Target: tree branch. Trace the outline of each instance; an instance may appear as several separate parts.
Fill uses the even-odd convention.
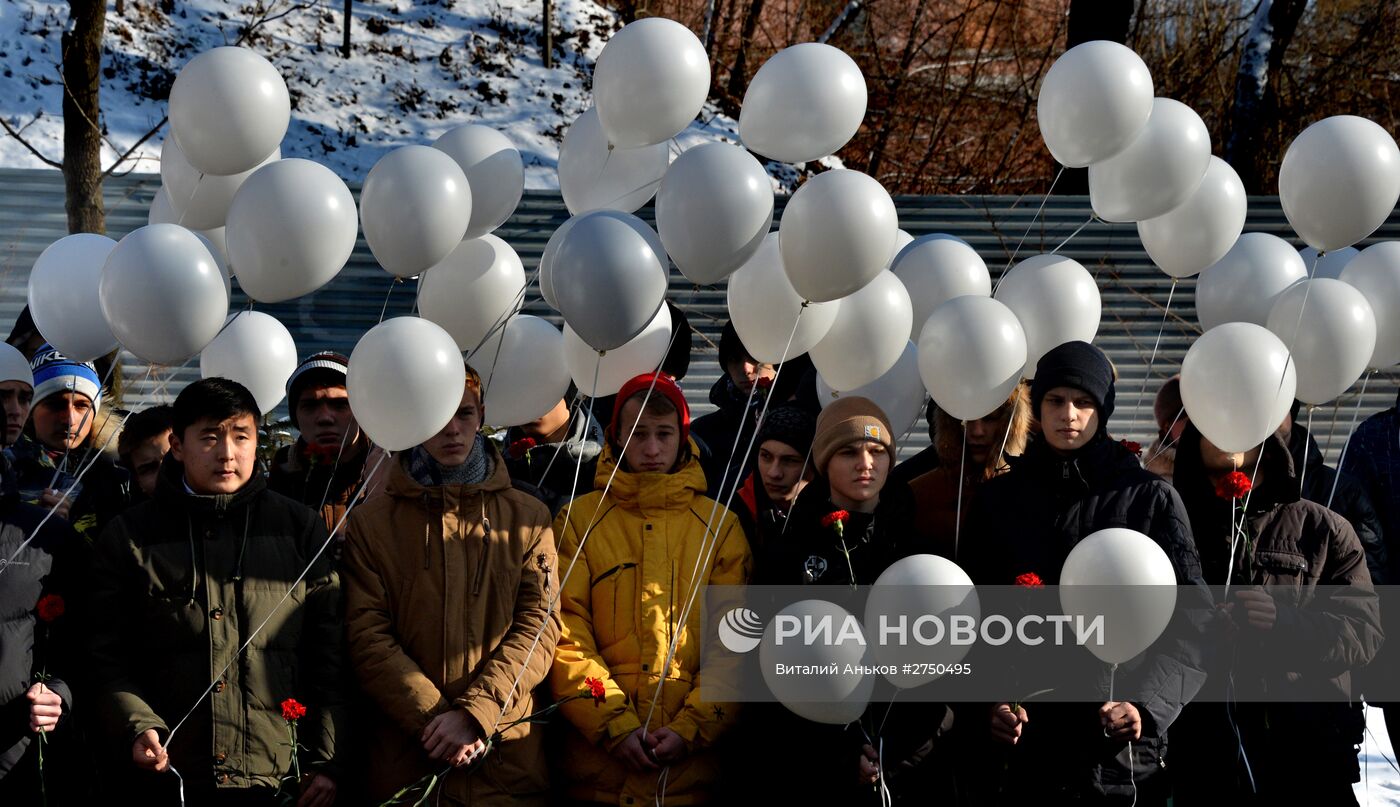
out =
[[[116,161],[101,174],[104,178],[113,174],[114,170],[127,160],[134,151],[158,132],[164,126],[169,117],[163,117],[157,124],[140,138],[134,144],[118,157]]]
[[[63,164],[47,157],[40,152],[6,121],[3,116],[0,116],[0,124],[8,134],[22,145],[36,157],[44,163],[52,167],[61,169]]]

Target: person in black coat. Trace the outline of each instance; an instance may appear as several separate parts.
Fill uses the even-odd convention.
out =
[[[1351,784],[1361,780],[1356,748],[1363,738],[1364,723],[1353,682],[1354,672],[1373,659],[1382,640],[1378,598],[1371,584],[1365,553],[1351,525],[1339,515],[1299,496],[1299,479],[1283,437],[1276,434],[1248,453],[1231,455],[1212,445],[1190,424],[1179,444],[1173,483],[1186,503],[1208,583],[1214,588],[1233,583],[1212,638],[1233,637],[1211,655],[1209,698],[1187,706],[1175,731],[1176,804],[1357,804]],[[1247,497],[1234,504],[1220,480],[1236,468],[1254,478]],[[1231,517],[1241,508],[1248,541],[1231,539]]]
[[[87,779],[80,765],[83,757],[71,716],[74,705],[74,638],[86,545],[63,519],[49,516],[44,508],[20,502],[8,460],[0,454],[0,804],[39,804],[46,794],[50,804],[81,803],[79,788]],[[41,776],[39,759],[41,738],[48,751]]]
[[[1202,572],[1183,503],[1171,486],[1142,468],[1134,454],[1108,436],[1106,425],[1115,407],[1113,368],[1100,350],[1084,342],[1067,342],[1047,352],[1037,365],[1030,398],[1039,426],[1022,457],[1013,461],[1010,472],[986,482],[975,502],[963,538],[966,569],[976,585],[1013,585],[1019,575],[1035,572],[1046,585],[1056,585],[1066,556],[1080,540],[1104,528],[1128,528],[1156,540],[1172,563],[1179,585],[1198,585]],[[988,717],[983,706],[963,705],[971,720],[988,725],[1005,758],[998,788],[1006,803],[1031,798],[1044,802],[1165,804],[1168,790],[1163,768],[1167,729],[1204,680],[1199,648],[1186,640],[1160,643],[1116,671],[1117,692],[1139,693],[1139,700],[1086,703],[1045,702],[1019,706],[1014,714],[1007,703],[996,704]],[[1084,676],[1096,676],[1109,692],[1109,667],[1084,653],[1072,656]],[[1028,691],[1041,688],[1031,680]]]

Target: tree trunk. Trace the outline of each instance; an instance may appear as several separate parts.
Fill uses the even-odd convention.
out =
[[[1134,0],[1071,0],[1069,14],[1066,50],[1088,41],[1105,40],[1122,44],[1126,43],[1134,10]],[[1088,179],[1087,168],[1065,169],[1054,189],[1058,194],[1088,194]]]
[[[1225,159],[1236,169],[1248,193],[1264,193],[1264,177],[1269,156],[1264,150],[1263,136],[1267,128],[1278,121],[1277,95],[1274,91],[1277,74],[1307,4],[1305,0],[1259,0],[1243,50],[1237,75],[1234,104],[1232,108],[1230,133],[1225,146]]]
[[[543,66],[547,69],[553,68],[553,37],[552,30],[553,0],[543,0],[543,36],[542,40]]]
[[[62,35],[63,75],[67,90],[63,96],[64,140],[63,171],[66,189],[66,208],[70,233],[105,233],[105,212],[102,193],[100,110],[99,95],[101,68],[101,45],[105,23],[106,3],[102,0],[70,0],[71,29]]]
[[[882,122],[873,147],[866,173],[878,180],[885,154],[895,122],[893,112],[899,108],[900,93],[917,51],[918,36],[926,6],[926,0],[918,0],[907,35],[896,73],[887,84],[888,90]]]
[[[344,6],[343,25],[343,38],[341,52],[342,57],[348,59],[351,53],[352,6],[353,0],[345,0]]]
[[[743,20],[735,61],[730,71],[728,86],[725,95],[721,100],[724,111],[732,117],[737,117],[748,82],[746,74],[746,57],[747,49],[753,37],[766,0],[751,0]]]

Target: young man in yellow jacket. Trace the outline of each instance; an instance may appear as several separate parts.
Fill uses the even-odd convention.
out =
[[[707,486],[695,444],[689,439],[689,409],[679,386],[665,373],[634,377],[618,392],[606,448],[598,463],[594,492],[575,500],[555,519],[563,570],[578,557],[561,590],[562,631],[549,680],[558,698],[578,692],[587,678],[601,679],[607,692],[603,704],[574,700],[562,708],[570,727],[560,765],[568,798],[582,802],[629,806],[653,802],[660,792],[671,805],[704,804],[720,773],[713,747],[734,721],[735,706],[701,701],[703,586],[747,584],[751,570],[751,550],[736,517],[704,495]],[[684,619],[682,614],[696,587],[702,588]],[[663,670],[673,639],[677,645],[669,667]]]
[[[350,657],[363,690],[375,704],[368,765],[370,795],[377,804],[428,775],[454,767],[433,792],[433,803],[464,805],[545,805],[549,796],[541,727],[525,721],[510,727],[488,746],[494,732],[541,709],[531,695],[549,671],[559,624],[549,605],[557,590],[554,543],[547,508],[533,496],[514,489],[500,453],[477,431],[483,416],[479,375],[469,369],[460,407],[446,427],[426,443],[396,456],[389,466],[384,490],[354,510],[349,519],[345,570]],[[424,795],[419,787],[408,802]]]

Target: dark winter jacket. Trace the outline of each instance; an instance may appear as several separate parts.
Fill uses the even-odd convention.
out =
[[[1179,586],[1199,584],[1200,564],[1182,503],[1173,488],[1141,467],[1136,456],[1102,432],[1071,457],[1059,456],[1037,435],[1008,473],[986,482],[978,494],[964,532],[960,555],[975,584],[1012,585],[1020,573],[1035,572],[1047,584],[1057,584],[1063,563],[1074,545],[1094,532],[1112,527],[1136,530],[1156,540],[1173,564]],[[1019,743],[1008,751],[1005,790],[1020,797],[1033,793],[1054,802],[1080,799],[1092,803],[1127,803],[1140,793],[1146,803],[1164,798],[1165,784],[1157,774],[1165,765],[1167,730],[1205,680],[1199,645],[1183,639],[1160,643],[1116,671],[1117,692],[1145,693],[1136,705],[1143,721],[1142,740],[1129,744],[1104,738],[1097,713],[1101,703],[1041,703],[1026,706],[1029,719]],[[1085,676],[1096,677],[1109,692],[1109,667],[1084,652],[1073,657]],[[1038,689],[1038,671],[1018,671],[1028,692]],[[987,724],[986,709],[969,705],[974,720]]]
[[[1342,471],[1353,476],[1368,494],[1380,520],[1383,536],[1391,562],[1390,579],[1400,579],[1400,399],[1398,405],[1369,417],[1358,426],[1349,441],[1341,465]]]
[[[15,478],[22,502],[37,504],[43,489],[67,490],[77,481],[79,485],[75,495],[70,496],[69,522],[77,533],[91,545],[111,521],[131,504],[131,482],[129,472],[104,455],[92,456],[89,449],[76,449],[58,457],[65,470],[56,474],[57,465],[52,454],[32,438],[23,435],[9,450],[12,456]],[[78,481],[78,472],[89,462],[89,467]]]
[[[589,416],[586,407],[572,415],[566,439],[556,443],[522,443],[523,435],[517,427],[507,430],[504,441],[499,447],[511,480],[518,485],[525,485],[546,504],[552,516],[576,497],[592,491],[598,458],[605,441],[603,430],[596,419]]]
[[[227,788],[278,787],[292,766],[287,730],[278,704],[293,697],[309,710],[299,722],[302,771],[322,770],[334,778],[338,739],[345,742],[342,667],[344,641],[340,585],[328,551],[320,552],[328,540],[323,519],[304,505],[270,491],[259,473],[233,495],[203,496],[186,492],[183,466],[167,454],[154,499],[133,508],[113,522],[99,540],[94,563],[90,652],[103,713],[113,743],[131,744],[144,730],[155,729],[164,739],[188,711],[189,719],[167,745],[172,764],[185,776],[186,786]],[[251,639],[250,647],[235,658],[240,645]]]
[[[752,396],[737,388],[723,371],[710,390],[709,399],[717,410],[693,420],[690,431],[703,445],[701,459],[708,485],[707,495],[722,502],[726,500],[731,491],[739,487],[748,470],[745,450],[753,438],[757,414],[764,401],[762,393],[756,390]]]
[[[1379,608],[1359,539],[1345,519],[1318,504],[1301,499],[1291,456],[1281,438],[1273,436],[1264,445],[1257,485],[1248,496],[1247,541],[1237,541],[1232,584],[1269,586],[1278,609],[1277,622],[1268,635],[1244,629],[1228,648],[1211,653],[1210,698],[1192,706],[1183,717],[1178,789],[1193,803],[1197,793],[1214,803],[1250,789],[1248,774],[1237,756],[1242,743],[1259,793],[1285,799],[1297,770],[1306,769],[1309,780],[1344,785],[1360,778],[1355,746],[1361,739],[1360,708],[1345,701],[1352,695],[1352,672],[1371,661],[1382,641]],[[1230,556],[1231,501],[1218,496],[1201,463],[1199,431],[1188,425],[1178,447],[1174,483],[1186,502],[1207,578],[1213,588],[1225,582]],[[1289,691],[1303,692],[1303,685],[1328,691],[1330,702],[1286,703]],[[1324,597],[1315,590],[1320,586],[1335,587]],[[1264,691],[1270,693],[1270,703],[1257,702]],[[1215,630],[1225,630],[1223,617]],[[1227,716],[1226,697],[1232,702]]]
[[[1348,521],[1356,532],[1365,551],[1367,564],[1373,585],[1380,585],[1389,583],[1389,557],[1384,541],[1379,517],[1368,493],[1353,476],[1325,464],[1322,453],[1316,441],[1305,428],[1295,423],[1290,434],[1288,445],[1293,467],[1302,477],[1302,498],[1329,508]]]
[[[327,456],[308,450],[305,441],[299,438],[294,444],[280,449],[274,458],[267,481],[268,489],[320,512],[328,531],[340,528],[338,536],[343,540],[345,527],[341,522],[355,497],[362,501],[383,483],[378,481],[367,487],[363,486],[369,458],[377,452],[368,445],[354,456],[337,460],[334,452]],[[385,468],[376,478],[381,481],[388,475]]]
[[[62,698],[65,713],[48,743],[62,742],[74,731],[69,713],[74,707],[72,685],[77,637],[77,607],[82,595],[81,565],[85,558],[84,545],[64,520],[51,517],[36,534],[48,511],[20,501],[7,465],[3,465],[0,486],[0,802],[18,804],[39,802],[36,736],[29,729],[30,704],[24,694],[39,679]],[[59,790],[51,747],[46,774],[51,790]],[[62,613],[55,616],[53,605],[62,603]],[[21,551],[20,547],[33,535],[33,539]],[[40,600],[47,599],[41,615]]]

